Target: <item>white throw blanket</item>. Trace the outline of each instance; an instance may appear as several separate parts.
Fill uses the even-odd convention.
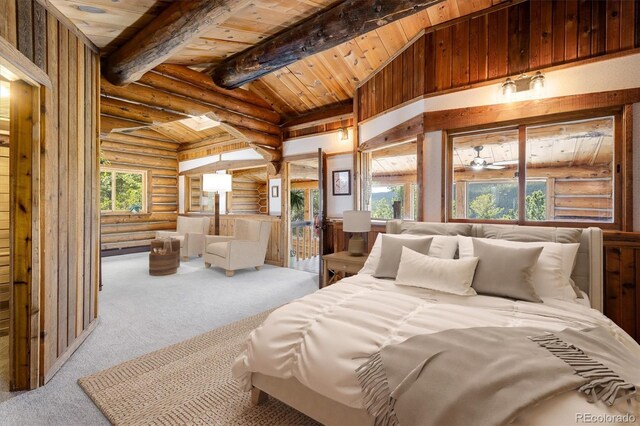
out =
[[[284,379],[293,377],[314,391],[350,407],[362,408],[362,392],[355,371],[369,356],[389,344],[401,343],[409,337],[452,329],[479,327],[530,327],[551,331],[559,331],[566,328],[581,329],[600,326],[606,329],[615,339],[640,356],[640,346],[615,324],[599,312],[574,302],[548,299],[543,303],[532,303],[485,296],[455,296],[412,287],[396,286],[393,281],[376,279],[368,275],[357,275],[286,305],[273,312],[262,325],[251,334],[246,349],[237,359],[233,367],[233,373],[247,390],[251,387],[251,374],[255,372]]]

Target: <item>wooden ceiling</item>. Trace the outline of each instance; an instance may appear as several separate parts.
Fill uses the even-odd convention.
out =
[[[387,61],[423,29],[489,7],[503,0],[446,0],[424,11],[371,32],[337,47],[297,62],[247,85],[248,89],[262,96],[286,119],[329,105],[349,102],[357,85]],[[199,70],[208,69],[230,55],[240,52],[324,9],[336,0],[248,0],[235,2],[235,8],[223,22],[215,22],[210,28],[190,42],[167,62],[188,65]],[[164,0],[50,0],[53,4],[75,23],[106,55],[121,45],[162,11],[171,2]]]

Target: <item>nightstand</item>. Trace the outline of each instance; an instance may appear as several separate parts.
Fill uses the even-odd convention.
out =
[[[355,275],[362,269],[368,256],[368,254],[361,256],[352,256],[346,251],[325,255],[323,256],[324,266],[324,270],[322,287],[325,287],[338,281],[348,275]],[[329,279],[329,274],[332,273],[331,279]]]

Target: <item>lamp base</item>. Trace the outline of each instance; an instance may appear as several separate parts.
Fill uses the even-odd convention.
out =
[[[351,237],[348,244],[348,252],[350,256],[363,256],[365,252],[364,251],[364,240],[361,235],[357,235]]]

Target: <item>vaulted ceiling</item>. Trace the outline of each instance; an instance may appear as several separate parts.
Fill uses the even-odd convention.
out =
[[[423,29],[489,7],[503,0],[446,0],[421,12],[373,31],[334,48],[299,61],[250,83],[245,87],[263,97],[286,119],[330,105],[350,102],[356,86],[382,65]],[[242,51],[300,22],[333,4],[335,0],[243,0],[233,2],[233,9],[188,43],[167,62],[186,65],[199,70],[207,70],[229,56]],[[69,18],[107,55],[119,47],[147,25],[172,2],[165,0],[50,0],[54,5]]]

